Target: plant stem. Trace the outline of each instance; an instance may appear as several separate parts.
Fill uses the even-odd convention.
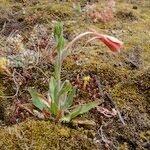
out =
[[[61,56],[62,57],[61,49],[58,53],[58,91],[60,91],[61,85],[61,69],[62,63],[61,60],[62,62],[61,58],[62,60]],[[58,99],[58,106],[60,109],[60,103]]]
[[[60,80],[61,76],[60,74],[61,72],[61,53],[59,51],[58,56],[58,89],[60,89],[60,83],[61,81],[60,82],[61,78]]]
[[[60,49],[58,52],[58,63],[57,61],[58,65],[58,93],[60,91],[61,85],[61,68],[62,64],[61,60],[62,62],[61,58],[62,54]],[[62,116],[62,112],[60,103],[60,99],[58,99],[58,110],[55,121],[57,124]]]
[[[69,43],[68,44],[65,49],[67,50],[68,49],[78,40],[84,36],[88,35],[89,34],[95,34],[91,31],[86,32],[82,33],[77,36]]]

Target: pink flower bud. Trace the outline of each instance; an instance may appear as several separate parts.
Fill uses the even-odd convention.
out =
[[[101,42],[102,41],[106,46],[108,46],[111,51],[117,53],[115,52],[120,52],[120,48],[123,46],[123,42],[118,40],[118,39],[115,38],[111,36],[101,34],[99,38]]]

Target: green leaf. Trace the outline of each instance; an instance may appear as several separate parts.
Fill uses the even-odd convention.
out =
[[[58,51],[62,51],[64,48],[65,41],[63,35],[63,26],[61,22],[56,22],[54,28],[54,36],[56,43],[57,49]]]
[[[56,80],[58,80],[58,58],[57,56],[54,64],[54,73],[53,74]]]
[[[65,110],[72,105],[73,101],[73,98],[76,92],[76,88],[73,88],[72,91],[70,91],[64,103],[64,107],[63,105],[64,110]]]
[[[58,40],[62,34],[63,32],[63,26],[61,22],[56,22],[54,28],[54,37],[56,41],[57,43],[58,41]]]
[[[64,49],[65,41],[63,35],[59,37],[57,45],[57,49],[58,51],[62,51]]]
[[[61,89],[58,94],[58,96],[62,96],[61,95],[70,91],[71,91],[72,86],[71,85],[68,81],[65,81],[61,87]]]
[[[101,103],[98,101],[93,101],[95,102],[90,102],[84,105],[80,106],[77,108],[76,108],[71,112],[67,115],[62,118],[62,121],[65,122],[70,122],[71,120],[72,119],[78,116],[79,115],[80,115],[87,112],[91,109],[95,107]]]
[[[32,99],[32,101],[33,105],[42,111],[44,108],[47,108],[51,106],[40,96],[39,95],[35,90],[30,88],[29,91],[31,95]]]
[[[51,103],[50,111],[52,114],[56,116],[57,112],[57,108],[58,110],[56,103],[54,102]]]
[[[52,100],[53,102],[55,99],[55,94],[57,91],[56,92],[57,84],[57,83],[54,77],[52,76],[49,83],[49,93]]]

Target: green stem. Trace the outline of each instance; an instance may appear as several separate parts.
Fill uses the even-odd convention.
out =
[[[58,55],[58,88],[60,91],[61,83],[61,52],[59,52]]]
[[[61,69],[62,63],[61,60],[62,62],[61,58],[62,60],[61,56],[62,58],[61,49],[58,53],[58,91],[60,91],[61,85]],[[60,100],[58,98],[58,110],[60,107]]]

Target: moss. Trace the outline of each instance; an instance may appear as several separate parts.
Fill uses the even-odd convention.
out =
[[[150,140],[150,130],[147,131],[143,132],[142,131],[139,135],[141,139],[141,142],[149,142]]]
[[[113,136],[115,136],[121,145],[119,149],[125,149],[126,144],[121,144],[122,143],[126,142],[128,146],[127,148],[131,147],[143,149],[139,143],[138,142],[141,141],[142,143],[150,141],[149,136],[150,119],[148,107],[149,105],[149,93],[149,69],[145,69],[143,70],[142,70],[136,74],[130,79],[125,82],[120,83],[114,86],[114,87],[110,92],[113,99],[122,113],[124,118],[126,118],[125,121],[127,124],[127,126],[122,128],[118,128],[116,123],[113,128],[112,133],[110,132]],[[137,141],[135,144],[134,138],[135,136]],[[127,132],[122,132],[125,130]]]
[[[129,103],[135,105],[140,110],[144,112],[147,108],[147,106],[149,103],[148,98],[150,94],[150,68],[146,68],[148,69],[144,69],[138,72],[128,80],[126,82],[122,83],[120,83],[117,85],[115,87],[111,92],[112,95],[115,100],[120,107],[126,106]]]
[[[129,150],[128,147],[127,143],[124,143],[120,145],[117,150]]]
[[[1,6],[2,9],[0,27],[2,30],[3,24],[9,20],[13,22],[21,21],[25,25],[22,30],[24,35],[28,38],[31,30],[35,24],[40,23],[46,25],[51,30],[53,20],[62,20],[64,24],[64,37],[70,42],[74,35],[87,30],[89,28],[93,28],[102,33],[111,35],[117,37],[124,42],[124,47],[121,52],[121,54],[114,57],[106,52],[107,48],[101,44],[93,41],[92,44],[84,46],[86,39],[77,42],[73,47],[76,50],[80,50],[84,49],[86,53],[80,53],[76,58],[81,60],[81,64],[77,64],[73,58],[73,57],[68,58],[64,63],[64,69],[62,78],[71,79],[70,77],[75,76],[79,73],[88,75],[91,73],[96,74],[105,89],[110,92],[110,94],[117,105],[127,125],[126,127],[122,127],[118,118],[114,118],[114,122],[108,127],[108,131],[104,130],[109,139],[114,139],[114,143],[118,143],[120,149],[135,149],[140,146],[138,144],[139,141],[144,142],[149,140],[148,132],[150,121],[149,109],[150,81],[150,76],[148,67],[150,62],[149,43],[150,12],[148,4],[149,0],[145,0],[142,5],[140,0],[133,0],[128,3],[118,0],[116,2],[116,14],[114,20],[107,22],[93,22],[93,20],[88,18],[88,17],[84,10],[87,3],[87,0],[70,0],[62,1],[59,3],[54,0],[50,2],[46,0],[38,1],[33,0],[27,3],[20,0],[16,2],[10,1],[10,5],[6,8]],[[78,131],[54,125],[47,122],[42,122],[30,121],[22,124],[7,128],[1,129],[0,136],[1,140],[0,145],[2,149],[45,149],[90,149],[96,149],[92,144],[91,139],[85,138],[86,134],[84,131]],[[22,85],[21,90],[30,86],[34,86],[47,92],[47,88],[44,84],[40,74],[38,77],[37,74],[34,70],[32,72],[35,79],[24,85]],[[71,2],[80,2],[83,11],[80,15],[76,15]],[[92,0],[88,3],[92,6],[92,4],[96,5],[96,10],[101,12],[104,7],[102,6],[104,1],[100,2]],[[135,60],[131,58],[133,56],[136,61],[141,66],[134,69],[126,63],[128,59]],[[4,112],[5,101],[0,98],[0,109]],[[19,96],[20,102],[28,100],[28,97],[23,94],[21,98]],[[5,91],[11,90],[12,93],[14,83],[10,84]],[[134,4],[137,9],[133,9]],[[11,11],[13,15],[7,13]],[[11,26],[5,30],[11,29]],[[132,78],[129,81],[128,78]]]
[[[115,87],[111,92],[111,94],[114,99],[117,103],[118,106],[123,107],[121,108],[128,106],[126,105],[131,104],[136,105],[137,108],[143,112],[145,111],[147,104],[145,101],[144,97],[139,93],[139,89],[136,89],[138,88],[134,85],[131,85],[126,83],[124,84],[120,84]]]
[[[103,63],[98,67],[97,72],[98,72],[98,76],[101,82],[105,82],[105,85],[107,85],[107,82],[111,87],[113,86],[120,82],[125,80],[128,73],[126,69],[119,67],[114,67],[114,65],[113,64]]]
[[[91,55],[92,52],[88,52],[88,53],[85,57],[85,54],[80,54],[73,56],[71,56],[64,61],[63,68],[63,76],[69,77],[68,76],[68,75],[72,77],[78,75],[76,74],[85,75],[83,74],[88,75],[92,74],[97,75],[98,80],[104,85],[108,85],[109,87],[113,87],[113,86],[121,81],[124,81],[129,75],[130,72],[125,68],[122,67],[118,65],[119,63],[119,61],[116,63],[113,59],[113,57],[111,58],[112,60],[108,61],[109,58],[104,59],[105,58],[100,59],[100,56],[96,55]],[[95,50],[90,50],[93,51]],[[77,59],[76,61],[74,60]],[[68,73],[69,71],[69,75]]]
[[[25,22],[30,25],[32,25],[36,23],[50,23],[50,21],[55,20],[63,20],[63,21],[68,19],[70,17],[74,15],[74,13],[72,7],[72,6],[67,3],[63,2],[63,4],[59,4],[55,2],[53,4],[49,3],[45,3],[38,5],[30,7],[27,7],[26,10],[27,13],[25,15]],[[34,10],[34,15],[33,13]]]
[[[133,10],[129,10],[123,9],[125,10],[118,11],[116,15],[117,17],[124,20],[133,21],[138,20],[138,16],[137,18],[138,14],[137,16],[136,14]]]
[[[0,87],[0,120],[4,120],[4,116],[5,110],[7,103],[6,99],[2,98],[2,96],[4,96],[3,90],[3,86],[1,84]]]
[[[0,136],[1,140],[0,145],[0,149],[6,150],[9,149],[19,150],[20,149],[24,149],[29,148],[27,149],[42,150],[40,149],[45,150],[49,149],[56,150],[72,150],[81,149],[88,150],[92,149],[94,150],[98,150],[98,148],[94,141],[88,137],[87,136],[85,131],[84,133],[84,130],[79,131],[58,125],[53,124],[49,122],[41,121],[26,121],[24,123],[10,127],[7,127],[3,129],[0,129]]]
[[[140,90],[142,94],[143,93],[147,95],[145,96],[148,97],[150,96],[150,67],[148,68],[146,68],[141,71],[134,77],[133,78],[134,84],[136,84]]]

